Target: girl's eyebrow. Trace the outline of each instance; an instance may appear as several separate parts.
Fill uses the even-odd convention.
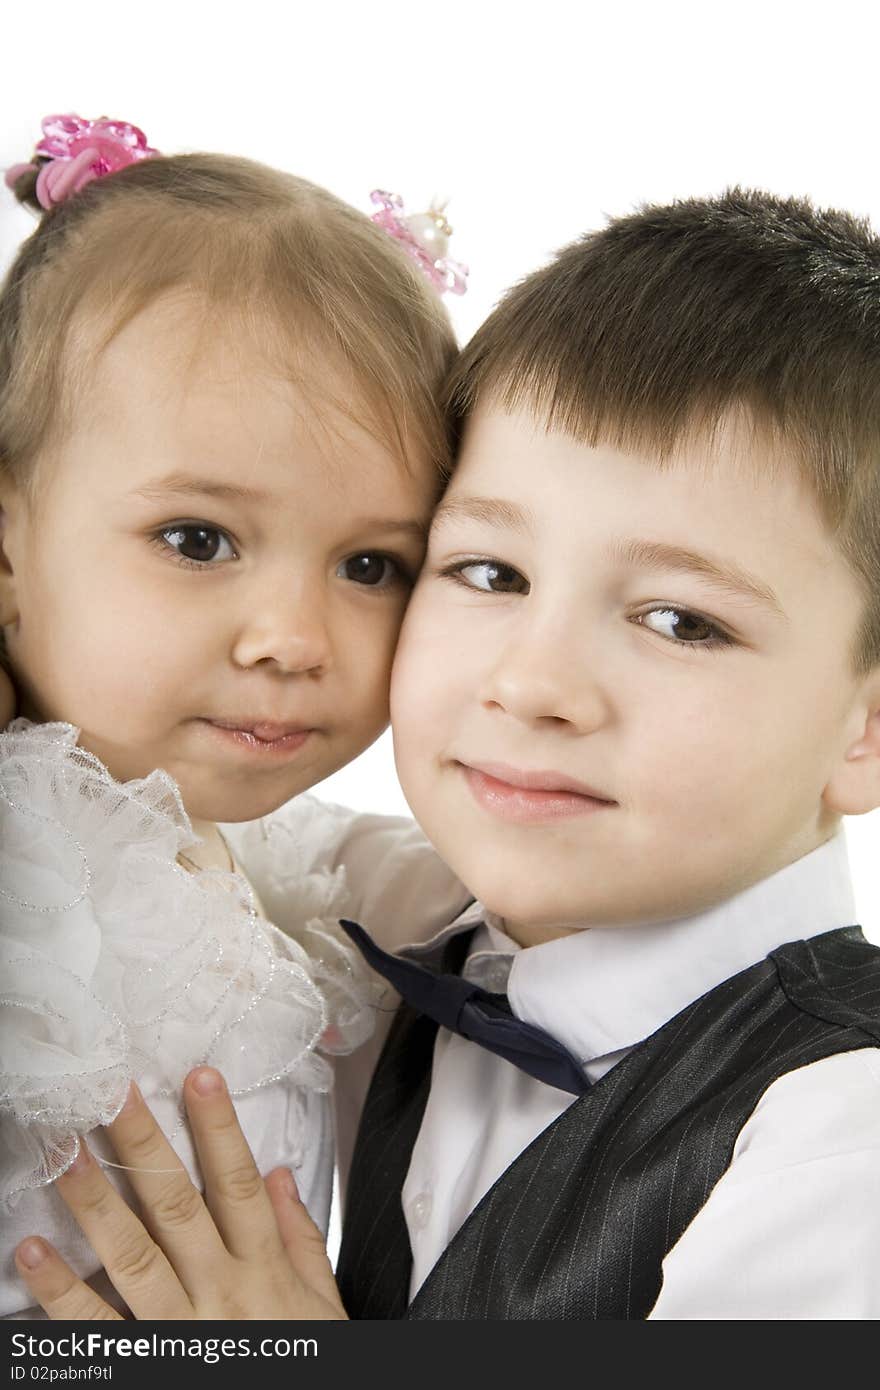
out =
[[[241,484],[223,482],[195,475],[176,473],[149,481],[128,495],[152,502],[161,502],[170,497],[204,496],[222,500],[262,503],[275,501],[272,494]],[[354,532],[412,537],[424,544],[428,534],[428,522],[418,518],[374,517],[367,516],[350,519],[348,529]]]
[[[474,520],[498,527],[529,533],[534,530],[534,515],[530,510],[510,501],[474,495],[454,495],[441,500],[434,514],[433,524],[435,528],[443,523],[457,519]]]
[[[152,479],[129,494],[150,501],[161,501],[170,496],[180,496],[201,495],[220,499],[257,502],[266,502],[269,496],[263,491],[249,487],[243,484],[222,482],[201,476],[181,473],[173,473],[160,478]]]
[[[732,561],[715,561],[695,551],[666,543],[637,539],[619,540],[610,547],[609,553],[611,560],[651,570],[668,569],[694,574],[706,579],[717,587],[740,597],[745,596],[771,608],[779,617],[785,619],[786,615],[774,591],[768,586]]]

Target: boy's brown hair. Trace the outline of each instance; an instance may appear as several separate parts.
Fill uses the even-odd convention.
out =
[[[794,459],[817,499],[822,514],[865,591],[866,605],[853,656],[859,673],[880,663],[880,242],[867,223],[841,211],[816,209],[807,201],[734,188],[718,198],[646,207],[563,249],[551,263],[515,286],[465,348],[447,387],[453,435],[457,436],[477,403],[489,400],[505,409],[530,408],[542,422],[593,445],[603,441],[628,451],[650,451],[663,463],[694,433],[710,438],[732,412],[742,413],[779,458]]]
[[[64,424],[94,357],[136,314],[164,294],[193,295],[209,333],[218,322],[232,325],[260,345],[272,367],[294,377],[319,403],[327,398],[327,363],[342,367],[344,399],[328,402],[354,413],[406,461],[416,450],[434,460],[440,476],[449,468],[446,431],[437,395],[456,348],[451,327],[437,296],[389,237],[365,216],[320,187],[248,160],[201,154],[149,159],[92,183],[46,215],[23,246],[0,292],[0,472],[29,487],[35,458]],[[34,175],[26,174],[15,187],[20,200],[33,206]]]

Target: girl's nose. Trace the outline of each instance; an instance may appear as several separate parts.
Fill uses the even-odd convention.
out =
[[[288,593],[280,591],[256,601],[241,624],[233,646],[232,655],[235,665],[247,670],[265,663],[284,673],[297,674],[321,674],[328,668],[331,658],[331,647],[326,597],[312,591]]]

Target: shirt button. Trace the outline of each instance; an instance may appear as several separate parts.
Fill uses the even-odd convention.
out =
[[[423,1192],[414,1199],[410,1206],[410,1218],[416,1229],[423,1230],[427,1224],[431,1214],[432,1200],[429,1193]]]

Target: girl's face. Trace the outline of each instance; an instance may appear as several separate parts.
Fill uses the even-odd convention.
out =
[[[163,768],[176,779],[191,817],[235,821],[261,816],[342,766],[368,746],[386,725],[390,664],[410,587],[419,568],[437,480],[426,460],[411,460],[409,473],[379,441],[338,411],[315,411],[290,382],[272,376],[257,354],[237,340],[202,334],[193,312],[162,301],[132,320],[102,354],[68,437],[39,463],[42,483],[35,508],[14,491],[1,497],[6,514],[0,612],[25,715],[78,725],[81,743],[123,781]],[[330,362],[316,376],[338,400],[343,388]]]

